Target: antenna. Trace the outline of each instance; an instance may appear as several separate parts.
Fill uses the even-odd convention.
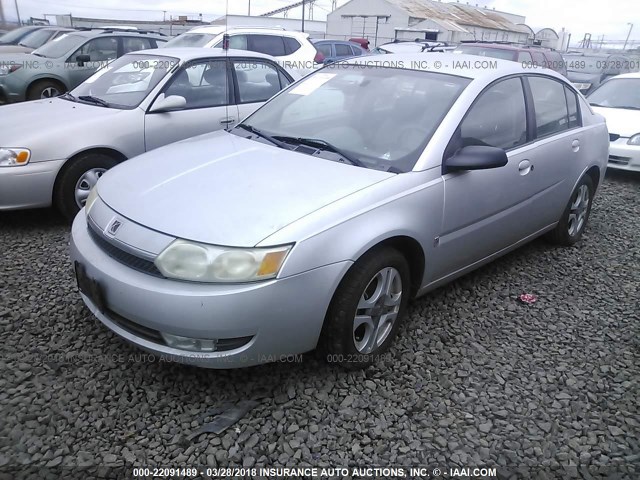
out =
[[[225,103],[225,121],[230,120],[229,113],[229,101],[230,97],[229,92],[229,78],[230,70],[231,66],[229,65],[228,56],[230,44],[230,37],[228,33],[229,27],[228,23],[229,21],[229,0],[226,0],[225,23],[225,31],[223,35],[223,49],[225,52],[225,58],[224,67],[226,83],[225,84],[225,92],[227,100]],[[233,124],[228,122],[226,130],[231,130]]]

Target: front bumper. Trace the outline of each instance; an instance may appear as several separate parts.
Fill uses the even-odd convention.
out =
[[[9,210],[29,208],[49,207],[52,203],[53,188],[57,174],[66,160],[53,160],[42,162],[33,162],[23,166],[7,167],[0,167],[0,210]]]
[[[82,210],[73,223],[71,242],[71,259],[83,266],[88,277],[97,282],[102,292],[103,311],[83,293],[82,299],[94,315],[108,328],[131,343],[165,360],[211,368],[238,368],[274,361],[312,350],[316,347],[328,306],[338,284],[352,263],[346,262],[325,266],[295,276],[263,282],[242,284],[202,284],[158,278],[135,270],[113,259],[102,250],[89,234],[85,214]],[[151,332],[162,332],[186,337],[223,340],[248,338],[243,345],[230,350],[210,352],[193,352],[169,347],[161,339],[154,339]]]
[[[640,172],[640,146],[627,145],[628,138],[622,137],[610,143],[609,157],[607,168],[612,169],[631,171]]]

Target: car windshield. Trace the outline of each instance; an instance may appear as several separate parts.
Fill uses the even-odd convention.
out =
[[[5,33],[6,34],[0,36],[0,44],[11,44],[17,41],[25,36],[27,31],[33,31],[33,28],[29,27],[21,27],[23,28],[18,28],[9,32]]]
[[[204,47],[218,35],[213,34],[201,33],[185,33],[167,42],[164,47],[168,48],[179,47]]]
[[[69,53],[79,47],[87,38],[86,36],[75,34],[64,34],[34,51],[33,54],[49,58],[59,58]]]
[[[500,59],[509,60],[515,60],[517,57],[517,51],[504,49],[462,45],[455,49],[454,53],[471,54],[469,55],[483,56]]]
[[[72,96],[65,99],[76,101],[84,101],[97,104],[101,101],[107,103],[109,107],[126,109],[137,107],[179,61],[177,58],[153,55],[126,55],[114,61],[107,66],[101,69],[71,92]]]
[[[19,43],[22,47],[23,46],[30,48],[36,49],[43,45],[50,39],[52,35],[52,31],[44,29],[45,30],[37,30],[25,36]]]
[[[607,64],[607,57],[597,56],[576,56],[566,55],[564,58],[568,72],[575,72],[587,74],[597,74],[603,71]]]
[[[589,103],[596,106],[627,109],[640,110],[640,78],[620,78],[608,81],[588,96]]]
[[[469,79],[439,73],[382,67],[369,63],[365,64],[342,64],[338,67],[327,67],[307,77],[271,100],[246,120],[243,124],[269,136],[295,145],[301,138],[316,146],[331,145],[324,150],[340,151],[345,159],[354,159],[365,167],[400,173],[412,170],[424,148],[458,96],[469,83]]]

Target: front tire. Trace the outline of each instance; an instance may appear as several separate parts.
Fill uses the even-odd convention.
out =
[[[572,194],[569,202],[556,228],[548,233],[547,238],[553,243],[564,246],[571,246],[575,244],[580,240],[587,225],[592,206],[595,189],[591,176],[585,175],[580,181]]]
[[[406,259],[401,253],[391,247],[384,247],[367,253],[353,265],[340,284],[335,293],[328,311],[321,340],[322,348],[328,362],[338,364],[347,369],[357,369],[366,367],[374,363],[389,347],[396,336],[406,310],[410,295],[410,270]]]
[[[50,80],[41,80],[34,83],[29,89],[27,97],[28,100],[36,100],[53,98],[65,93],[66,89],[58,82]]]
[[[57,208],[67,220],[71,221],[84,205],[91,189],[94,187],[100,177],[109,169],[118,164],[118,161],[108,155],[96,153],[84,154],[72,160],[69,166],[65,165],[64,171],[60,175],[57,186],[54,192],[54,202]]]

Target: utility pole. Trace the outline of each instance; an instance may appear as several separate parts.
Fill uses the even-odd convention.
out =
[[[248,0],[248,16],[251,16],[251,0]]]
[[[18,0],[14,0],[16,12],[18,20],[19,25],[22,25],[19,9],[18,4]]]
[[[630,24],[630,28],[627,37],[625,41],[625,43],[623,47],[623,50],[625,50],[631,34],[631,32],[633,28],[633,23],[628,23],[629,26]]]
[[[301,30],[304,34],[305,28],[305,0],[302,0],[302,26]]]
[[[5,17],[4,13],[3,6],[2,2],[0,0],[0,25],[4,25],[5,23]]]
[[[166,15],[167,11],[165,10],[163,10],[163,22],[166,22]]]

